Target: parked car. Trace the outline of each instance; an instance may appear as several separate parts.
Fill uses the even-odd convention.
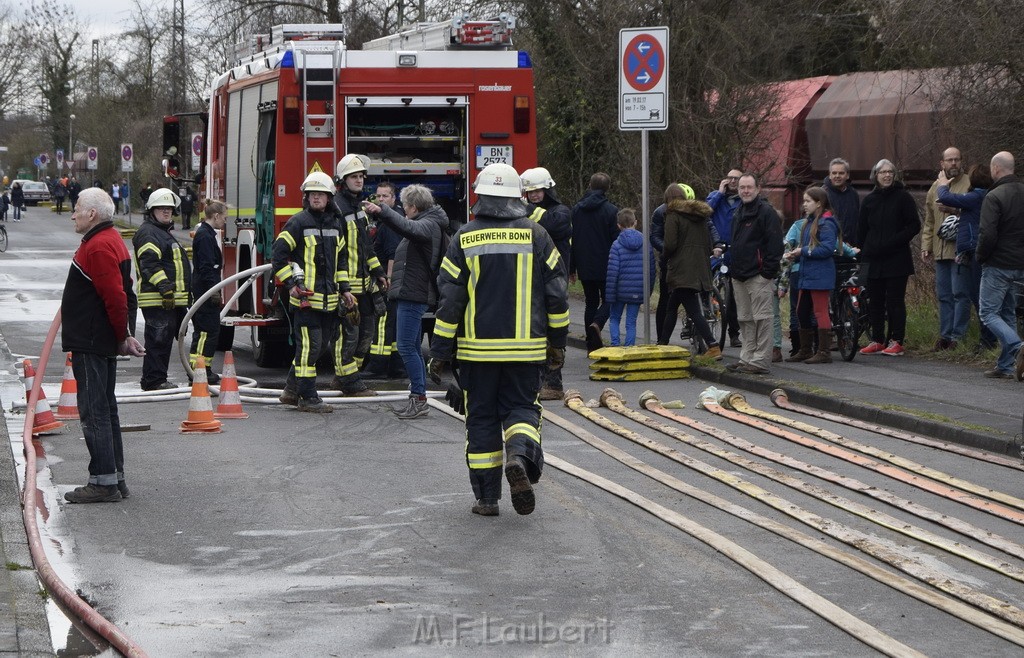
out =
[[[22,188],[26,205],[34,206],[41,202],[45,202],[50,200],[50,194],[47,185],[43,182],[34,181],[23,179],[15,179],[11,184],[20,183]]]

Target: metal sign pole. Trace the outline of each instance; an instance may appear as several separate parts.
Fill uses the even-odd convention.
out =
[[[649,156],[648,129],[642,129],[641,135],[642,191],[642,206],[641,210],[643,243],[642,253],[643,273],[643,286],[644,296],[642,308],[643,312],[643,336],[644,344],[651,344],[650,319],[650,299],[652,283],[652,274],[650,270],[650,262],[647,256],[650,249],[649,192]]]

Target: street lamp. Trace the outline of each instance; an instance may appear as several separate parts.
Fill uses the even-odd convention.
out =
[[[73,122],[76,117],[72,112],[69,117],[69,146],[67,156],[68,167],[69,171],[73,169],[74,160],[73,149]]]

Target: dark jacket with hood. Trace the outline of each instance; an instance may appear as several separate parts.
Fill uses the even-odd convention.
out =
[[[608,303],[640,304],[644,302],[643,270],[644,265],[643,236],[641,232],[633,228],[622,229],[611,249],[607,269],[605,298]],[[650,272],[654,272],[655,264],[653,248],[648,247],[647,256]]]
[[[702,291],[711,290],[712,282],[709,258],[711,254],[714,242],[711,232],[713,225],[708,221],[714,212],[706,202],[695,200],[673,199],[666,208],[665,217],[664,257],[665,261],[666,281],[669,289],[684,288]]]
[[[979,239],[976,251],[977,260],[984,265],[1004,269],[1024,269],[1024,184],[1016,176],[1008,175],[996,180],[982,204]]]
[[[912,240],[921,230],[921,222],[915,201],[901,182],[897,181],[887,188],[877,187],[864,199],[858,224],[858,241],[861,246],[860,259],[868,264],[868,278],[883,278],[909,276],[915,272],[910,244]]]
[[[590,189],[572,209],[572,256],[570,260],[570,273],[575,273],[581,281],[605,281],[610,250],[619,232],[617,221],[618,208],[608,200],[603,191]]]
[[[731,230],[731,261],[729,273],[732,278],[742,282],[759,275],[767,279],[774,279],[779,273],[784,247],[784,243],[780,219],[774,208],[764,198],[758,197],[748,204],[741,204],[734,212]]]
[[[390,207],[382,206],[377,218],[402,237],[395,254],[391,286],[388,293],[388,299],[422,303],[434,308],[437,302],[437,290],[436,281],[442,257],[443,236],[449,225],[449,220],[441,206],[435,205],[411,219],[403,216]]]
[[[570,267],[573,230],[571,213],[570,209],[559,201],[553,189],[544,189],[544,198],[537,205],[544,210],[537,222],[547,230],[560,254],[563,264],[567,269]],[[531,213],[535,210],[530,208]]]
[[[665,229],[667,205],[663,203],[655,209],[651,216],[650,243],[659,255],[659,264],[664,267],[666,259],[664,244],[665,238]],[[711,215],[708,216],[707,221],[709,231],[711,238],[713,244],[724,244],[716,227],[713,220],[713,210]],[[662,272],[662,277],[664,277],[664,272]]]
[[[844,190],[840,190],[832,185],[831,181],[827,176],[822,185],[828,196],[832,214],[837,221],[842,234],[842,240],[853,246],[859,246],[857,228],[859,220],[861,204],[859,194],[849,183]]]

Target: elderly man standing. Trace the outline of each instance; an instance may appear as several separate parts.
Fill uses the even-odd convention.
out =
[[[850,184],[850,165],[844,158],[835,158],[829,162],[829,174],[822,184],[828,196],[833,215],[839,223],[843,241],[854,246],[857,238],[857,225],[860,213],[860,198],[858,193]]]
[[[1015,162],[1012,154],[1005,151],[996,154],[991,160],[990,169],[994,184],[982,205],[978,244],[976,248],[976,258],[983,268],[979,303],[981,320],[998,338],[1001,348],[995,369],[985,372],[986,377],[1024,380],[1024,351],[1021,338],[1015,331],[1015,285],[1024,285],[1024,184],[1015,174]]]
[[[772,206],[759,196],[760,190],[757,180],[753,174],[744,174],[739,178],[738,189],[741,204],[734,212],[731,228],[731,274],[742,341],[742,346],[739,363],[726,366],[731,370],[750,374],[769,374],[772,348],[773,292],[772,283],[779,271],[784,246],[780,218]]]
[[[960,214],[957,209],[940,204],[937,199],[939,182],[935,181],[927,193],[925,207],[925,219],[921,235],[921,260],[926,263],[934,259],[935,269],[935,290],[939,305],[939,335],[931,351],[936,352],[955,348],[964,337],[967,325],[956,327],[954,321],[956,317],[969,318],[970,298],[955,299],[953,285],[956,251],[956,238],[954,233],[951,239],[944,239],[938,232],[945,218],[951,214]],[[955,194],[963,194],[970,190],[970,179],[963,173],[961,151],[954,147],[949,147],[943,152],[940,167],[948,181],[948,189]],[[966,312],[955,307],[959,305],[968,304]]]
[[[117,355],[143,356],[142,345],[130,334],[137,303],[131,279],[131,258],[120,234],[113,226],[114,201],[101,189],[89,188],[81,192],[72,217],[76,233],[83,235],[81,244],[74,256],[62,296],[62,350],[72,352],[72,368],[77,385],[79,410],[83,432],[90,457],[88,483],[65,494],[65,499],[72,503],[116,502],[130,495],[124,479],[124,457],[115,389]]]

